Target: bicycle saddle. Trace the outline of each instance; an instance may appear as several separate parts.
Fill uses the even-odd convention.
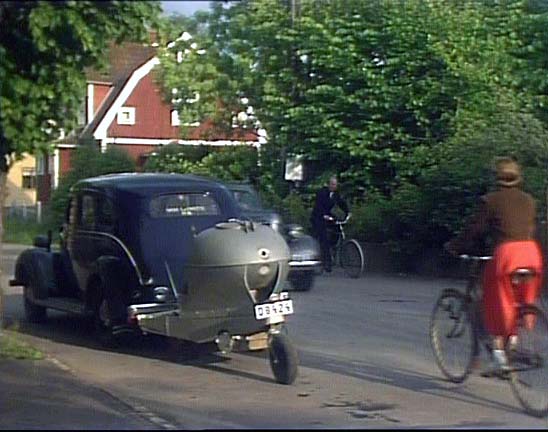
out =
[[[536,270],[529,268],[518,268],[512,272],[510,276],[511,276],[511,281],[513,285],[519,285],[527,283],[536,277]]]

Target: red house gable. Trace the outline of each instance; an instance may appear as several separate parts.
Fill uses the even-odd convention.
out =
[[[156,139],[179,139],[179,128],[171,125],[171,106],[164,101],[160,90],[154,81],[154,72],[151,72],[139,81],[139,82],[128,98],[123,104],[124,107],[131,107],[135,108],[135,124],[131,125],[118,124],[117,119],[114,119],[107,131],[108,137],[118,137]]]
[[[60,178],[70,170],[72,150],[83,143],[95,142],[104,151],[109,147],[114,146],[124,150],[138,162],[138,166],[142,166],[149,154],[156,150],[158,146],[174,143],[182,145],[210,145],[214,146],[237,145],[250,145],[259,146],[265,140],[249,129],[235,128],[229,131],[215,127],[210,119],[203,120],[198,127],[190,127],[186,138],[182,139],[178,126],[172,126],[172,105],[164,100],[160,86],[155,80],[155,67],[160,63],[156,55],[158,48],[137,43],[125,43],[110,46],[108,67],[103,71],[90,69],[86,70],[87,86],[86,111],[86,124],[81,131],[68,134],[65,138],[56,142],[57,148],[51,165],[55,168],[50,186],[57,187]],[[127,113],[125,124],[119,124],[118,113]],[[39,200],[48,201],[45,192]]]

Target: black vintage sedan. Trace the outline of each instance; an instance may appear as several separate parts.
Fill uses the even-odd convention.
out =
[[[24,251],[16,266],[16,280],[22,282],[32,279],[35,285],[25,284],[25,305],[28,318],[37,322],[45,317],[47,307],[77,312],[104,313],[108,307],[109,322],[125,323],[125,304],[136,303],[167,303],[175,301],[170,285],[170,277],[177,283],[182,279],[181,265],[189,256],[188,244],[194,233],[240,215],[233,199],[223,186],[203,178],[189,175],[139,174],[128,173],[102,176],[81,181],[73,186],[64,224],[61,231],[61,243],[59,252],[50,252],[47,238],[37,238],[34,245],[43,247]]]
[[[248,350],[269,348],[273,370],[278,382],[291,383],[296,377],[296,353],[285,333],[281,331],[285,315],[293,313],[292,301],[281,291],[288,273],[289,250],[283,238],[269,228],[242,220],[241,210],[230,191],[221,183],[194,175],[129,173],[102,176],[83,180],[73,186],[58,250],[51,250],[51,236],[40,236],[35,239],[35,247],[25,250],[16,261],[15,278],[10,284],[24,286],[24,303],[27,320],[35,322],[45,320],[48,308],[92,317],[98,334],[103,342],[112,345],[123,335],[137,330],[199,342],[215,341],[221,351],[228,352],[237,343],[246,342]]]

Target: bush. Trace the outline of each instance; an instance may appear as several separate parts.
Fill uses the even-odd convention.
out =
[[[145,166],[145,171],[154,172],[170,172],[184,174],[194,174],[206,176],[228,181],[253,181],[258,177],[257,152],[255,148],[246,146],[223,147],[203,146],[183,146],[176,144],[172,144],[165,147],[150,157]]]
[[[109,174],[135,171],[135,163],[131,157],[124,151],[116,148],[108,148],[105,153],[101,153],[98,148],[86,145],[77,147],[72,156],[72,161],[71,170],[63,177],[60,180],[58,188],[53,192],[51,200],[51,217],[49,224],[52,228],[56,228],[62,224],[69,199],[70,188],[78,181],[87,178]]]
[[[311,228],[310,223],[311,208],[307,204],[301,195],[294,192],[292,192],[281,201],[282,210],[280,212],[283,218],[286,223],[294,223],[299,224],[304,227],[308,232]]]
[[[192,172],[197,164],[208,154],[210,150],[208,146],[203,145],[197,146],[182,146],[178,144],[170,144],[161,148],[149,157],[143,169],[148,172],[187,173]]]
[[[533,194],[538,201],[539,218],[545,217],[545,206],[546,168],[548,164],[548,134],[537,119],[530,115],[502,111],[493,116],[488,124],[474,120],[460,128],[454,136],[431,151],[431,155],[437,162],[416,178],[403,181],[393,192],[382,215],[387,242],[400,251],[411,256],[425,249],[440,249],[443,243],[460,231],[475,208],[480,196],[494,189],[493,161],[496,156],[514,155],[523,167],[524,189]]]
[[[3,240],[6,243],[11,243],[28,245],[32,245],[36,236],[41,234],[45,234],[49,228],[49,224],[43,223],[40,224],[34,220],[25,220],[18,217],[6,217],[5,220]]]
[[[382,243],[386,241],[389,230],[389,225],[387,221],[389,202],[385,197],[378,193],[372,192],[364,200],[356,200],[351,203],[351,209],[352,217],[347,227],[346,231],[349,236],[364,241]]]

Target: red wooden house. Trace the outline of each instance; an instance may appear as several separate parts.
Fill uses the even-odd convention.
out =
[[[38,160],[37,166],[38,182],[38,201],[47,202],[52,188],[56,188],[61,177],[71,169],[71,154],[78,145],[96,144],[103,152],[109,147],[117,147],[127,151],[135,160],[141,168],[148,155],[160,146],[172,143],[178,143],[182,145],[210,145],[214,146],[239,145],[252,145],[258,147],[265,140],[254,131],[236,128],[229,134],[217,132],[210,121],[204,121],[198,126],[193,127],[187,139],[183,140],[180,136],[178,117],[172,106],[164,100],[159,86],[155,81],[155,67],[160,63],[156,56],[157,44],[147,45],[136,43],[125,43],[119,46],[112,45],[109,52],[109,65],[107,71],[102,73],[95,70],[86,70],[87,84],[86,98],[80,117],[80,128],[56,142],[56,149],[48,160]]]

